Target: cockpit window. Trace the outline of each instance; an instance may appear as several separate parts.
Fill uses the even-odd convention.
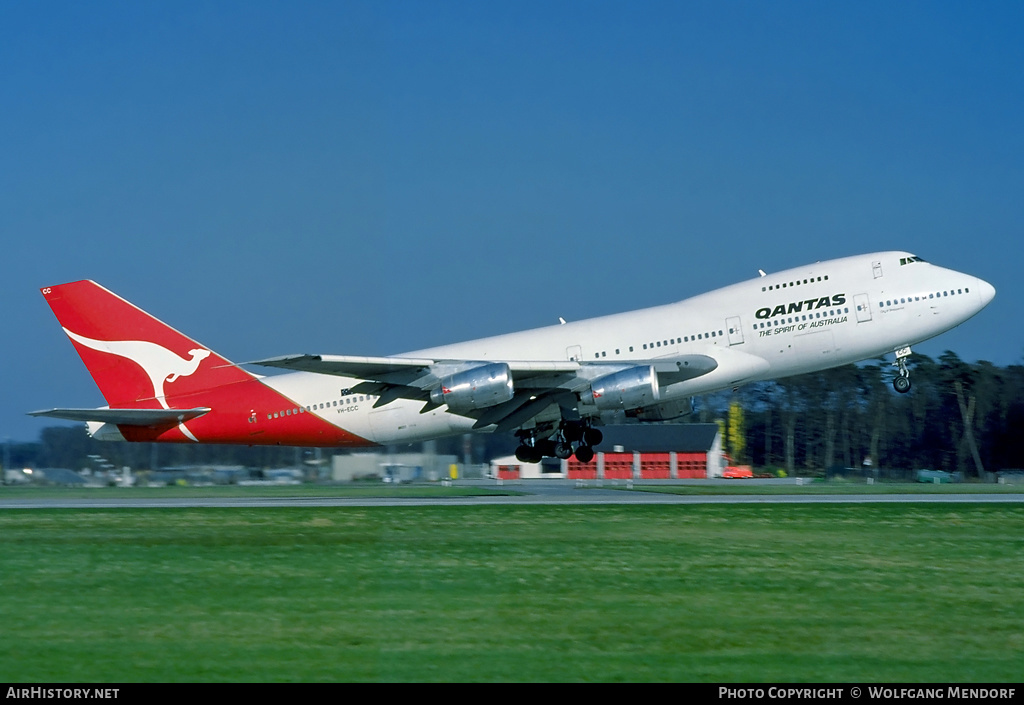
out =
[[[926,262],[922,258],[912,255],[908,257],[900,258],[900,264],[901,266],[917,262]]]

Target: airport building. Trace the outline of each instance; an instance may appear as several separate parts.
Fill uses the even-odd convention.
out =
[[[726,466],[720,431],[717,424],[675,424],[671,425],[629,425],[600,427],[604,437],[591,462],[583,464],[574,458],[561,461],[545,461],[539,464],[521,463],[513,456],[492,461],[492,476],[498,479],[562,478],[587,480],[594,479],[681,479],[722,477]]]
[[[457,462],[456,455],[439,455],[428,453],[399,453],[357,452],[333,456],[331,464],[331,479],[335,481],[348,481],[366,479],[379,479],[386,482],[401,483],[423,480],[435,481],[451,477]]]

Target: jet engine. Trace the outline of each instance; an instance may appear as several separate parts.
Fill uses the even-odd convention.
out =
[[[632,367],[613,374],[602,377],[592,382],[590,396],[599,410],[604,411],[637,409],[657,402],[661,398],[658,379],[653,365]]]
[[[441,385],[430,392],[430,400],[436,405],[446,404],[453,413],[462,413],[478,409],[490,407],[511,400],[514,395],[513,380],[509,366],[504,363],[492,363],[480,366],[442,378]]]

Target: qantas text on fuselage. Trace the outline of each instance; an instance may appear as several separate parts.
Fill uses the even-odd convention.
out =
[[[780,304],[773,309],[767,307],[759,309],[755,312],[755,317],[762,320],[780,316],[818,309],[841,306],[846,303],[846,295],[841,293],[814,299],[809,299],[802,301],[791,302],[787,304]]]

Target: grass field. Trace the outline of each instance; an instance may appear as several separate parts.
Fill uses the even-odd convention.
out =
[[[1019,682],[1024,665],[1024,506],[969,504],[824,505],[570,506],[100,510],[21,510],[0,512],[0,681],[68,682],[135,681],[672,681]]]

